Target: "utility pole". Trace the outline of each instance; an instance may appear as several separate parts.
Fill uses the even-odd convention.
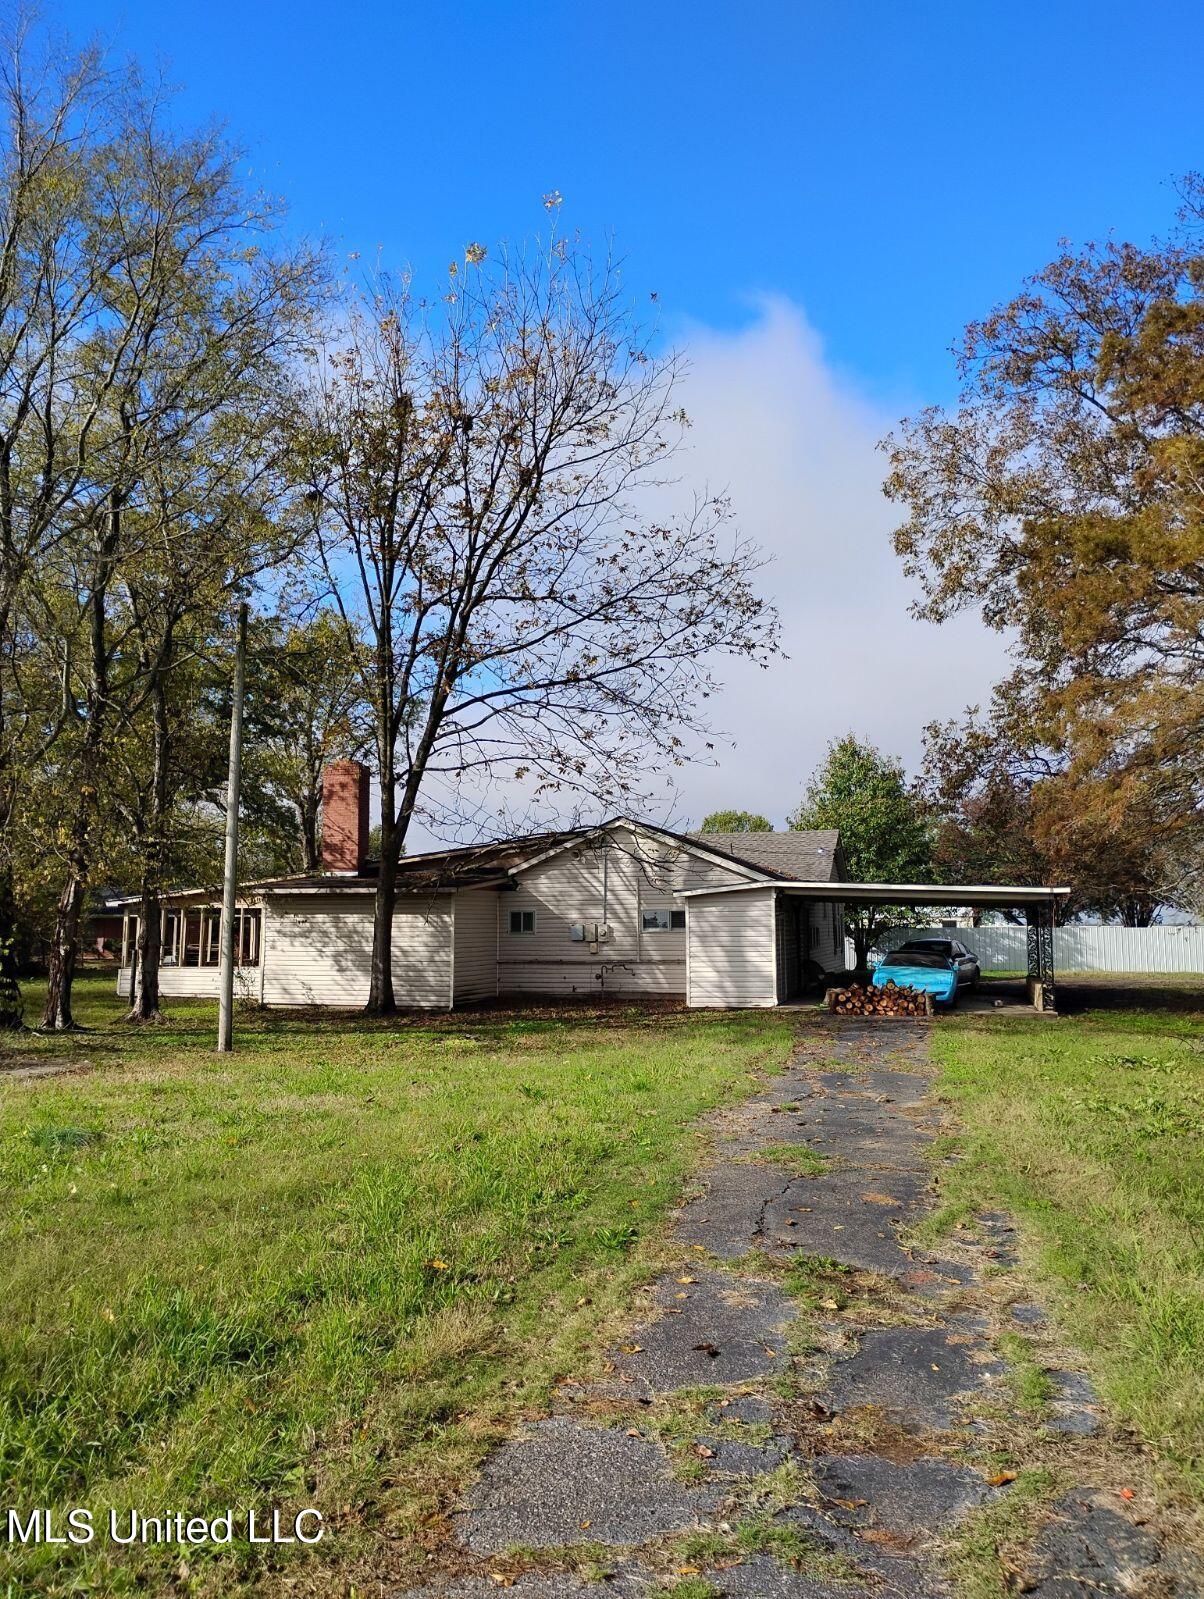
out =
[[[234,929],[235,925],[243,710],[248,613],[248,606],[245,601],[240,604],[238,618],[238,636],[233,691],[226,815],[223,895],[220,943],[219,1021],[217,1047],[219,1053],[232,1052],[233,1042]]]

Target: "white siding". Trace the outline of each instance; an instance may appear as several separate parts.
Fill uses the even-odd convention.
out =
[[[770,887],[743,893],[693,897],[689,902],[689,980],[687,1003],[694,1007],[768,1007],[777,1004],[776,973],[775,891]]]
[[[837,903],[821,901],[810,903],[809,909],[814,936],[806,953],[828,971],[840,969],[846,966],[843,908]]]
[[[520,874],[515,891],[498,895],[498,986],[501,993],[554,993],[579,996],[609,992],[685,993],[687,933],[683,930],[643,932],[641,915],[645,909],[682,909],[685,902],[674,896],[673,888],[716,886],[748,879],[745,869],[702,860],[680,848],[617,829],[605,851],[592,844],[566,850]],[[575,923],[610,930],[591,952],[590,941],[574,942],[570,931]],[[534,910],[534,933],[510,933],[511,911]]]
[[[510,895],[499,895],[495,889],[459,890],[454,898],[453,961],[453,987],[455,1004],[494,997],[498,989],[498,901],[510,899]]]
[[[160,967],[160,994],[167,998],[217,998],[219,991],[219,968],[215,966],[205,967],[172,967]],[[248,967],[235,970],[235,998],[257,999],[261,996],[262,969],[258,967]],[[128,997],[130,992],[131,968],[127,966],[118,970],[117,991],[123,997]]]
[[[369,990],[373,919],[371,895],[325,894],[300,897],[282,896],[270,898],[265,909],[263,1001],[270,1005],[321,1005],[355,1009],[365,1004]],[[405,1007],[446,1008],[451,1000],[452,903],[451,895],[398,899],[394,914],[393,977],[396,1002]]]
[[[1116,926],[1071,925],[1054,929],[1054,971],[1110,973],[1204,973],[1204,926],[1161,926],[1139,929]],[[1027,930],[1024,926],[990,925],[949,930],[942,927],[900,928],[883,935],[880,942],[883,953],[912,937],[955,937],[977,955],[984,970],[1027,970]]]

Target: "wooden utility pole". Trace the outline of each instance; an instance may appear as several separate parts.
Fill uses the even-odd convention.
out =
[[[242,602],[239,609],[237,650],[233,688],[227,797],[222,919],[221,923],[218,1052],[231,1052],[233,1045],[234,930],[235,926],[243,711],[248,613],[248,603]]]

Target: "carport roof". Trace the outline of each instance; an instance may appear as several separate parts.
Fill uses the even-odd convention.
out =
[[[754,892],[771,888],[780,893],[806,899],[866,903],[988,907],[1044,903],[1052,904],[1069,897],[1070,887],[1028,886],[1020,885],[908,884],[831,881],[786,881],[773,883],[744,883],[721,887],[675,890],[681,897]]]

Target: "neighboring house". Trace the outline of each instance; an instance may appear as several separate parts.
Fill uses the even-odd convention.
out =
[[[439,1009],[510,995],[584,997],[618,993],[678,995],[699,1006],[771,1006],[801,993],[808,970],[841,968],[844,962],[843,912],[836,901],[808,902],[778,893],[777,883],[836,883],[846,876],[835,831],[686,835],[620,816],[598,826],[409,856],[400,861],[393,939],[393,981],[398,1005]],[[238,992],[271,1005],[360,1007],[368,995],[376,869],[368,859],[368,773],[358,762],[339,762],[327,772],[323,791],[323,872],[244,885],[240,890],[236,942]],[[216,995],[221,911],[213,894],[172,894],[165,902],[161,991],[166,995]],[[125,930],[119,985],[128,993],[137,928],[136,901],[124,900]]]

